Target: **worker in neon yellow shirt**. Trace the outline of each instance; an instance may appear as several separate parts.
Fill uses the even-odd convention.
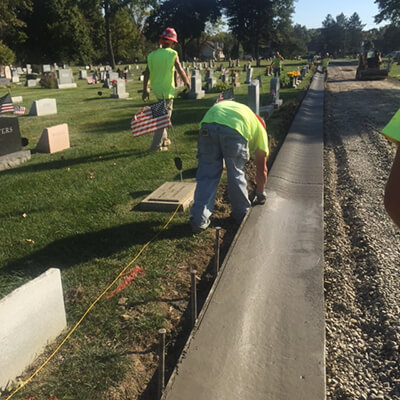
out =
[[[229,100],[224,100],[212,106],[206,114],[200,123],[201,127],[199,135],[197,158],[198,158],[198,167],[196,175],[196,186],[191,214],[190,223],[194,232],[200,232],[208,227],[210,223],[210,217],[213,211],[219,181],[222,173],[224,159],[226,168],[228,181],[228,194],[232,209],[232,216],[237,222],[241,221],[251,207],[251,203],[249,199],[245,174],[245,166],[249,158],[249,152],[255,153],[256,177],[256,196],[254,204],[264,204],[266,200],[265,186],[267,179],[267,168],[266,163],[269,152],[265,122],[246,105]]]
[[[272,60],[271,65],[273,68],[274,73],[274,77],[279,77],[281,73],[282,67],[282,62],[284,59],[280,54],[278,51],[275,53],[275,57]]]
[[[382,133],[391,141],[397,144],[397,150],[388,180],[386,184],[384,199],[384,203],[386,211],[398,227],[400,228],[400,108],[387,125],[383,128]]]
[[[147,67],[144,72],[143,91],[142,99],[145,101],[149,98],[149,90],[148,86],[149,82],[152,89],[158,100],[165,100],[169,115],[171,118],[173,106],[173,100],[175,92],[175,83],[174,74],[175,69],[181,77],[186,86],[190,89],[190,82],[179,61],[178,53],[172,49],[173,44],[178,43],[176,31],[172,28],[166,28],[160,37],[159,42],[160,48],[150,53],[147,59]],[[150,151],[156,151],[167,150],[170,143],[167,133],[167,129],[162,129],[155,132],[152,143],[150,147]]]
[[[322,72],[323,74],[327,74],[327,70],[329,65],[330,60],[329,53],[326,53],[323,58],[322,61]]]

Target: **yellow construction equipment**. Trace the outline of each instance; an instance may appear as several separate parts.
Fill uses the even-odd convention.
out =
[[[380,52],[375,49],[371,49],[359,54],[359,58],[358,67],[356,73],[356,80],[376,80],[385,79],[388,75],[390,71],[391,63],[389,62],[383,62],[381,57]]]

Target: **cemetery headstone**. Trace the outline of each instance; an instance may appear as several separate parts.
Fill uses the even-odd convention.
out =
[[[33,102],[29,112],[29,115],[36,116],[42,116],[46,115],[57,114],[57,112],[56,99],[48,98],[43,99],[37,100]]]
[[[125,99],[129,97],[129,93],[126,92],[126,84],[124,79],[118,79],[117,78],[115,86],[113,83],[113,92],[111,95],[112,99],[113,98]]]
[[[0,117],[0,171],[14,167],[30,159],[31,158],[31,154],[29,150],[22,150],[22,141],[19,128],[18,117]]]
[[[13,83],[18,83],[20,81],[18,72],[16,71],[18,70],[13,69],[11,72],[12,76],[11,81]]]
[[[279,78],[272,78],[270,82],[270,94],[274,108],[279,108],[282,104],[282,99],[280,99],[280,82]]]
[[[80,80],[87,79],[87,70],[80,70],[79,73],[79,78]]]
[[[31,74],[32,73],[32,69],[31,64],[26,64],[26,72],[27,74]]]
[[[4,71],[4,75],[6,79],[10,80],[12,79],[12,75],[11,70],[9,66],[5,66]]]
[[[248,103],[253,112],[259,115],[260,111],[260,103],[259,82],[256,78],[256,80],[252,80],[248,86]]]
[[[239,77],[239,73],[235,71],[235,72],[232,73],[232,79],[231,83],[233,87],[238,87],[240,86]]]
[[[47,128],[44,129],[35,149],[36,151],[46,153],[53,153],[64,150],[70,148],[70,142],[69,137],[68,124],[65,123]]]
[[[204,90],[202,90],[202,81],[200,73],[199,75],[193,75],[191,78],[191,90],[188,94],[188,97],[194,99],[199,99],[203,98],[205,94]]]
[[[51,65],[47,64],[43,64],[45,65],[42,65],[42,73],[51,72]]]
[[[23,97],[21,96],[14,96],[16,97],[11,97],[12,101],[13,104],[20,103],[24,102],[23,101]]]
[[[248,84],[252,81],[253,77],[253,67],[252,69],[251,67],[247,69],[246,74],[246,79],[245,83]]]
[[[47,345],[54,340],[66,327],[66,318],[60,269],[51,268],[41,275],[15,290],[0,300],[0,318],[2,322],[0,326],[0,355],[0,388],[5,386],[23,373],[26,368],[40,355]]]
[[[30,87],[35,87],[37,84],[38,83],[36,79],[28,79],[27,81],[26,79],[26,83],[25,86]]]
[[[73,78],[72,70],[68,69],[61,69],[57,71],[58,80],[57,78],[57,88],[60,89],[76,88],[77,86]]]

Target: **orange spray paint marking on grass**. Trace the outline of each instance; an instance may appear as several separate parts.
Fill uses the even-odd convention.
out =
[[[109,294],[106,298],[109,299],[115,295],[116,294],[125,289],[138,275],[143,276],[145,276],[145,273],[141,267],[137,266],[135,268],[123,275],[124,276],[126,276],[123,282],[120,283],[116,289]]]

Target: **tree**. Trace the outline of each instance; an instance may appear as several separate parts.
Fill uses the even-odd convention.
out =
[[[377,4],[380,11],[375,17],[375,22],[379,23],[385,20],[389,20],[395,25],[400,25],[400,0],[374,0]]]
[[[172,27],[176,30],[184,59],[186,56],[186,46],[190,41],[197,40],[197,49],[199,50],[200,39],[201,35],[205,30],[205,26],[208,21],[214,22],[221,16],[218,0],[167,0],[162,3],[160,7],[156,8],[147,20],[146,33],[147,37],[152,40],[156,40],[165,27]]]
[[[361,20],[358,14],[356,12],[347,20],[347,32],[348,30],[347,37],[346,50],[350,53],[356,53],[359,51],[361,43],[363,39],[363,29],[365,26],[365,24],[362,24]]]
[[[0,0],[0,34],[1,52],[3,55],[3,63],[8,59],[8,63],[13,62],[15,58],[15,53],[26,40],[27,36],[24,31],[26,24],[23,17],[27,14],[31,12],[32,6],[31,0]]]
[[[294,0],[222,0],[222,4],[227,17],[229,26],[232,32],[243,45],[244,48],[250,51],[253,56],[257,59],[257,63],[259,66],[260,50],[269,48],[272,42],[279,43],[281,39],[280,36],[290,25],[290,17],[294,10],[293,6]]]
[[[27,31],[28,37],[26,54],[29,60],[37,63],[50,62],[71,62],[87,64],[95,57],[93,42],[90,35],[90,25],[80,9],[79,4],[74,0],[33,0],[33,10],[27,19]]]

